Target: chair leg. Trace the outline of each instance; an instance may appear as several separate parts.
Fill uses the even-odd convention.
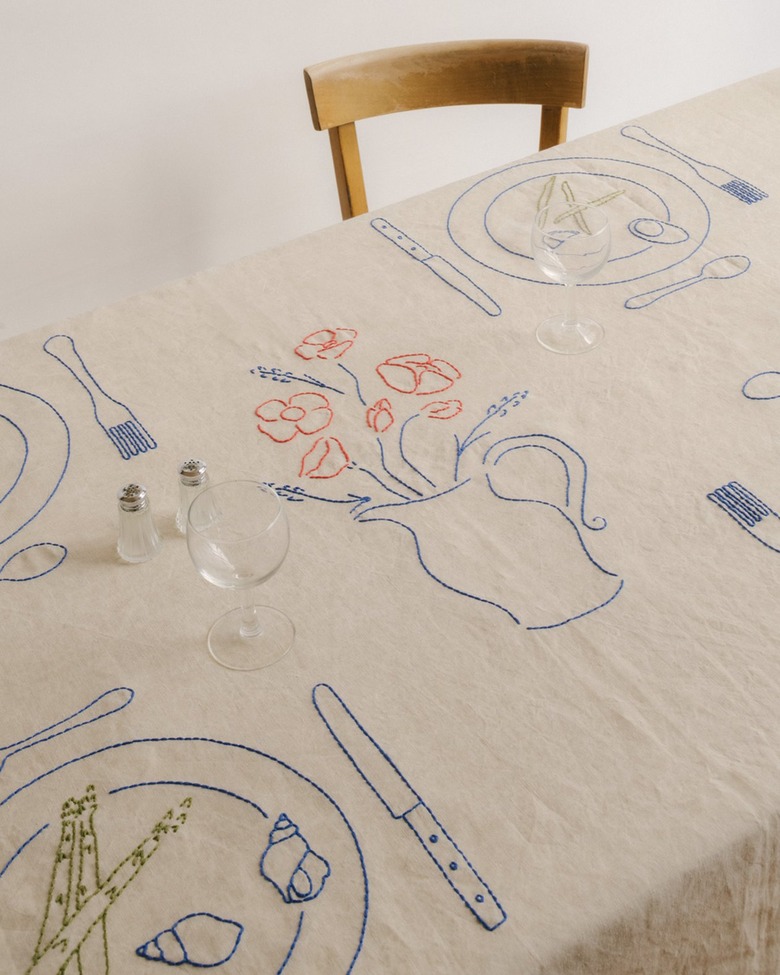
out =
[[[567,136],[568,108],[543,106],[541,112],[541,122],[539,147],[540,151],[565,142]]]
[[[342,215],[345,220],[362,213],[366,213],[368,209],[356,130],[354,123],[347,124],[328,130]]]

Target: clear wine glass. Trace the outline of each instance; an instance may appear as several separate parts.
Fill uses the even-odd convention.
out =
[[[563,284],[566,298],[564,312],[541,322],[536,331],[536,338],[546,348],[557,353],[574,354],[589,351],[601,342],[604,336],[604,328],[597,321],[579,315],[576,305],[576,286],[597,274],[607,261],[611,242],[610,225],[602,207],[559,201],[540,209],[535,218],[531,233],[532,252],[538,267],[550,280]]]
[[[253,480],[234,480],[211,486],[198,495],[190,506],[187,521],[187,544],[192,561],[200,574],[209,582],[222,588],[239,590],[242,605],[220,617],[212,626],[208,635],[208,649],[214,659],[223,666],[236,670],[253,670],[265,667],[281,659],[292,646],[295,631],[293,624],[285,614],[271,607],[255,605],[252,590],[273,575],[282,564],[289,547],[289,527],[283,503],[271,487]]]

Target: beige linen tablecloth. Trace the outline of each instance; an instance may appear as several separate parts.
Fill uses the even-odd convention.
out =
[[[777,258],[780,72],[775,72],[399,205],[0,345],[0,894],[0,972],[122,975],[210,965],[225,975],[244,973],[745,973],[778,971],[780,760],[779,529],[780,342]],[[289,557],[258,595],[294,618],[295,648],[273,668],[244,674],[217,667],[204,646],[209,624],[237,599],[200,579],[175,528],[178,464],[191,455],[207,461],[212,481],[250,476],[276,485],[292,525]],[[535,343],[536,323],[562,306],[561,288],[542,283],[528,253],[528,226],[541,199],[602,200],[614,227],[612,260],[579,300],[607,329],[605,344],[585,356],[556,356]],[[116,491],[132,480],[147,486],[164,547],[155,560],[134,566],[118,560]],[[373,741],[393,765],[377,757],[363,779],[352,762]]]

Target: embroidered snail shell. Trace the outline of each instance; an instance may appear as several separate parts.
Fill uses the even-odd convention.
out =
[[[330,873],[329,863],[312,849],[296,824],[283,812],[272,828],[267,845],[261,857],[260,864],[260,874],[276,888],[286,903],[298,903],[312,900],[320,894]]]
[[[205,911],[186,915],[137,949],[135,954],[147,960],[161,962],[170,966],[188,964],[198,967],[214,967],[225,963],[235,954],[244,930],[243,926],[237,922],[221,918]]]

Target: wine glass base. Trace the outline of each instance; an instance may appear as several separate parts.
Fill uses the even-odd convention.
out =
[[[234,609],[220,617],[212,626],[208,635],[208,651],[216,662],[229,669],[243,671],[262,669],[279,661],[290,650],[294,641],[295,631],[293,622],[283,613],[269,606],[256,606],[255,610],[259,631],[257,635],[244,636],[240,633],[243,614],[241,607]]]
[[[605,329],[597,322],[590,319],[578,319],[575,323],[567,322],[563,315],[558,315],[544,321],[537,327],[536,337],[540,344],[550,351],[562,354],[578,354],[587,352],[596,347],[603,339],[605,335]]]

